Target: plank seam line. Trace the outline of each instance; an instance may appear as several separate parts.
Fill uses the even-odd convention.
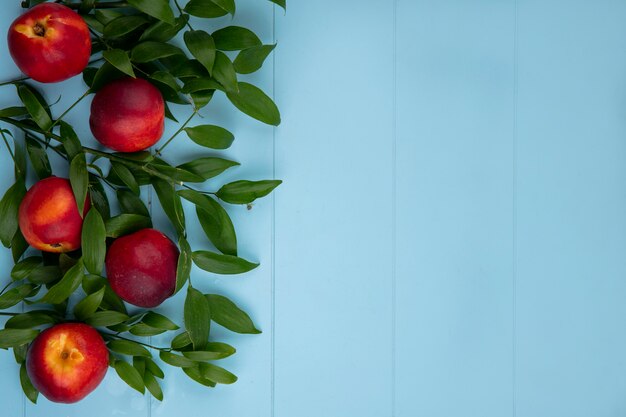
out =
[[[275,245],[276,203],[275,193],[272,193],[271,250],[271,359],[271,398],[270,411],[271,417],[275,417],[275,302],[276,298],[275,293],[275,269],[276,271],[275,262]],[[276,180],[276,127],[272,127],[272,178]],[[272,98],[275,103],[276,100],[276,52],[272,56]],[[273,44],[276,44],[276,6],[274,3],[272,14],[272,34]]]
[[[512,416],[516,417],[517,413],[517,377],[516,373],[517,363],[517,293],[517,185],[518,169],[517,162],[518,132],[518,118],[517,114],[518,110],[518,1],[514,0],[514,28],[513,63],[514,67],[513,80],[513,220],[513,249],[512,270],[513,274],[512,279],[512,310],[512,328],[513,326],[512,342]]]
[[[391,373],[391,417],[396,417],[396,307],[396,269],[397,253],[396,255],[397,237],[397,169],[396,165],[397,159],[397,16],[398,0],[392,0],[393,9],[392,14],[392,52],[393,56],[392,71],[392,154],[392,208],[391,219],[392,223],[391,244],[392,253],[391,266]]]

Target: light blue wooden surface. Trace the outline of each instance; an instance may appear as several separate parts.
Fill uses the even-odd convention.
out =
[[[277,53],[261,72],[249,77],[275,98],[282,110],[283,124],[275,130],[244,117],[219,98],[205,111],[206,121],[220,123],[237,134],[236,143],[225,154],[243,164],[224,179],[281,177],[285,182],[274,196],[260,201],[249,211],[242,207],[229,208],[240,236],[242,255],[263,265],[244,277],[218,278],[193,270],[194,283],[203,290],[226,294],[247,307],[264,333],[259,336],[236,336],[215,328],[215,334],[238,347],[238,353],[226,363],[240,378],[237,384],[211,390],[195,385],[177,370],[169,370],[164,386],[166,400],[162,404],[129,390],[112,373],[92,396],[76,406],[56,406],[43,399],[34,407],[23,400],[12,355],[0,352],[0,401],[3,416],[104,416],[371,417],[500,417],[618,417],[626,414],[626,66],[626,4],[618,1],[440,0],[290,1],[287,15],[262,0],[241,0],[235,22],[252,26],[266,43],[278,41]],[[57,114],[82,93],[82,81],[77,79],[47,88],[50,100],[62,95]],[[68,118],[87,139],[88,103],[84,103]],[[0,45],[0,79],[17,76],[3,41]],[[0,152],[0,192],[8,187],[11,167],[7,152]],[[183,140],[171,155],[182,160],[199,152],[196,146]],[[3,32],[20,9],[17,0],[0,17]],[[11,87],[1,87],[0,105],[17,102]],[[181,308],[182,299],[176,296],[161,308],[171,314]],[[10,254],[0,250],[0,268],[6,276],[10,268]],[[167,233],[173,234],[157,204],[152,212]],[[192,222],[192,245],[208,244]]]

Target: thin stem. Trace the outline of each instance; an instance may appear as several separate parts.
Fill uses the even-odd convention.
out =
[[[49,129],[50,132],[67,114],[85,98],[92,92],[89,88],[84,94],[80,97],[68,108],[55,120]]]
[[[10,282],[1,290],[0,291],[0,295],[2,295],[13,283],[14,282]]]
[[[169,351],[173,350],[171,348],[167,348],[159,347],[145,343],[138,341],[126,338],[122,336],[119,336],[119,334],[115,334],[102,332],[104,335],[117,338],[123,340],[133,342],[141,345],[146,347],[161,351]]]
[[[126,1],[117,1],[113,2],[96,2],[94,5],[94,9],[101,9],[118,8],[122,8],[129,7],[129,3]],[[72,3],[68,4],[66,3],[65,5],[70,8],[74,9],[78,9],[83,5],[76,3]]]
[[[186,184],[181,184],[181,186],[192,191],[197,192],[201,194],[211,195],[215,195],[216,197],[217,193],[216,192],[204,191],[198,190],[191,187]]]
[[[25,81],[30,79],[30,77],[23,77],[21,78],[20,78],[13,80],[0,83],[0,86],[3,86],[13,84],[20,82]]]
[[[184,15],[185,14],[184,11],[178,2],[178,0],[174,0],[174,2],[176,6],[179,11],[180,15]],[[190,28],[189,29],[193,31],[194,29],[191,25],[187,19],[186,25]]]
[[[15,156],[15,155],[9,144],[8,139],[7,139],[4,131],[0,129],[0,134],[2,137],[13,161],[16,166],[18,166]]]
[[[0,312],[0,316],[16,316],[20,314],[18,313],[12,313]]]
[[[194,110],[190,116],[180,127],[162,146],[155,151],[155,156],[160,156],[162,153],[163,149],[167,147],[186,127],[197,113],[198,111],[199,110],[195,109]]]

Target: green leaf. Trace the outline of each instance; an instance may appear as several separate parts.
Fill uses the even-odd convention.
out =
[[[91,275],[87,275],[83,278],[82,285],[83,289],[87,294],[91,294],[95,293],[104,287],[105,292],[100,308],[108,310],[114,310],[126,314],[127,312],[125,305],[119,297],[111,288],[107,279],[99,276]]]
[[[4,310],[16,305],[22,301],[31,294],[36,287],[32,285],[28,284],[24,284],[4,293],[0,297],[0,310]]]
[[[145,324],[154,328],[159,329],[172,331],[180,329],[178,325],[177,325],[168,318],[158,313],[150,311],[143,317],[141,321]]]
[[[41,300],[41,302],[49,304],[62,304],[80,285],[84,275],[84,266],[83,261],[81,258],[74,266],[67,271],[63,278],[48,291]]]
[[[158,382],[155,378],[151,373],[145,373],[143,376],[143,381],[145,385],[148,390],[153,396],[155,398],[160,401],[163,401],[163,393],[160,386]]]
[[[202,77],[204,78],[195,78],[190,80],[185,83],[181,91],[186,94],[189,93],[201,92],[203,91],[224,90],[224,87],[214,79],[210,78]]]
[[[60,321],[61,317],[55,311],[41,310],[20,314],[12,317],[5,323],[5,328],[20,329],[31,329],[37,327],[56,323]]]
[[[162,361],[172,366],[185,368],[188,367],[195,367],[198,363],[179,355],[174,354],[170,352],[164,351],[160,351],[159,356]]]
[[[135,336],[146,337],[158,335],[164,333],[166,330],[154,328],[143,323],[140,323],[133,325],[129,332]]]
[[[12,240],[11,245],[11,249],[13,260],[14,262],[18,262],[27,249],[28,249],[29,245],[24,238],[20,230],[18,229],[15,234]]]
[[[43,259],[38,256],[35,256],[26,258],[19,262],[15,264],[11,271],[11,277],[13,281],[22,280],[27,278],[31,272],[42,265]]]
[[[138,370],[139,374],[143,377],[146,373],[145,368],[146,368],[145,363],[145,357],[138,356],[134,356],[132,360],[133,360],[133,367]]]
[[[184,55],[184,52],[179,48],[173,45],[166,43],[150,41],[146,41],[137,45],[132,49],[131,56],[132,61],[139,63],[147,63],[162,58],[178,55]]]
[[[89,185],[90,189],[89,194],[92,204],[95,208],[101,215],[105,219],[110,218],[110,208],[108,198],[101,182],[95,175],[90,174],[90,181]]]
[[[79,302],[74,308],[74,314],[78,319],[83,321],[89,318],[95,314],[98,308],[101,304],[105,293],[105,287],[103,287],[95,293],[89,295]]]
[[[237,92],[238,90],[237,75],[235,70],[233,64],[226,54],[220,51],[217,51],[213,70],[213,77],[224,87],[227,92]]]
[[[245,334],[257,334],[261,333],[254,325],[248,314],[246,313],[228,298],[220,295],[212,294],[207,294],[206,296],[209,302],[211,308],[212,320],[233,332]]]
[[[204,348],[208,342],[210,328],[211,314],[209,303],[202,293],[189,285],[187,295],[185,300],[184,311],[184,318],[185,326],[195,350],[200,350]]]
[[[185,128],[185,131],[192,140],[199,145],[202,146],[213,149],[226,149],[230,147],[235,138],[233,134],[227,130],[221,127],[213,125],[202,125],[198,126]]]
[[[195,92],[190,94],[196,109],[201,109],[207,105],[211,100],[213,98],[214,92],[215,91],[198,91],[200,92]]]
[[[86,165],[86,160],[85,155],[81,153],[75,156],[72,160],[70,166],[70,181],[73,192],[78,206],[78,210],[82,218],[87,196],[89,181],[89,176]]]
[[[243,82],[238,82],[238,93],[227,93],[228,98],[234,106],[244,113],[266,124],[277,126],[281,123],[281,119],[279,111],[273,100],[257,87],[251,84]]]
[[[158,19],[171,25],[175,25],[175,19],[174,14],[169,4],[169,0],[128,0],[129,4],[138,10]]]
[[[206,180],[217,176],[229,168],[240,165],[239,163],[229,160],[213,157],[203,157],[178,166],[179,168],[197,175],[203,179]]]
[[[14,154],[15,160],[14,173],[16,181],[19,180],[25,181],[27,172],[26,153],[27,155],[26,146],[20,140],[16,140],[10,132],[5,130],[4,133],[12,137],[14,141]]]
[[[39,333],[39,330],[31,329],[4,329],[0,331],[0,348],[4,349],[18,347],[25,344],[29,343],[36,338]]]
[[[31,163],[39,179],[49,178],[52,174],[50,162],[47,154],[43,147],[36,141],[32,138],[26,135],[26,146]]]
[[[132,388],[138,391],[143,394],[145,392],[145,388],[142,377],[139,373],[136,368],[124,361],[116,360],[113,366],[117,373],[120,378],[127,384]]]
[[[45,266],[41,265],[31,271],[27,278],[28,281],[34,284],[49,284],[59,280],[64,276],[59,266],[53,265]]]
[[[200,370],[200,364],[196,364],[196,366],[192,367],[187,367],[182,369],[185,374],[190,378],[195,381],[205,386],[211,387],[215,387],[216,383],[208,379],[203,376]]]
[[[284,9],[286,10],[286,0],[268,0],[280,6]]]
[[[201,363],[199,367],[202,375],[206,378],[217,383],[224,384],[231,384],[237,382],[237,377],[225,369],[215,365],[207,363]]]
[[[241,274],[252,270],[259,266],[259,264],[250,262],[236,256],[219,254],[207,251],[195,251],[192,256],[194,263],[200,268],[206,271],[218,274]]]
[[[167,42],[176,36],[186,25],[189,19],[189,15],[182,15],[176,18],[176,24],[173,26],[167,23],[160,21],[154,23],[145,30],[139,39],[140,42],[147,41]]]
[[[140,191],[139,185],[137,181],[130,170],[123,164],[116,162],[111,162],[112,168],[116,175],[120,178],[122,182],[128,186],[128,187],[134,194],[139,195]]]
[[[225,15],[229,12],[222,7],[218,5],[215,1],[211,0],[190,0],[185,7],[185,11],[191,15],[198,17],[207,18],[213,18],[220,17]]]
[[[20,203],[26,193],[26,189],[23,180],[20,179],[8,189],[0,202],[0,240],[5,247],[10,247],[13,238],[18,229],[18,215]]]
[[[28,110],[24,107],[19,107],[15,106],[13,107],[9,107],[2,109],[0,109],[0,117],[5,117],[9,118],[20,117],[28,115]]]
[[[172,349],[180,350],[188,346],[192,345],[192,342],[187,331],[185,331],[172,339],[171,344]]]
[[[242,50],[233,62],[236,72],[242,74],[250,74],[260,69],[268,56],[276,48],[276,44],[271,45],[262,45]]]
[[[228,214],[221,206],[221,205],[209,197],[204,196],[207,200],[203,206],[198,205],[196,210],[199,221],[206,235],[215,246],[219,250],[224,254],[237,256],[237,240],[233,224]]]
[[[163,209],[166,214],[176,229],[179,235],[184,236],[185,234],[185,217],[180,198],[176,192],[175,188],[172,184],[160,179],[154,178],[152,180],[152,184]]]
[[[72,126],[63,121],[59,121],[60,129],[60,133],[63,140],[63,146],[66,152],[69,159],[72,160],[78,155],[82,153],[82,145],[77,135]]]
[[[213,2],[223,9],[229,13],[234,16],[236,11],[236,7],[235,0],[212,0]]]
[[[94,14],[97,20],[103,24],[104,25],[105,25],[118,18],[124,15],[118,11],[114,10],[104,9],[97,9]]]
[[[215,44],[212,37],[207,32],[200,30],[189,30],[184,35],[184,40],[187,47],[191,53],[207,70],[212,75],[216,54]]]
[[[25,364],[20,365],[20,381],[23,391],[26,396],[33,404],[37,403],[39,393],[37,389],[33,385],[27,372]]]
[[[251,181],[247,181],[243,180],[230,183],[223,186],[217,193],[217,197],[226,202],[234,204],[248,204],[258,199],[266,196],[283,182],[279,180]]]
[[[205,351],[190,351],[182,352],[183,356],[191,360],[203,362],[222,359],[228,357],[232,355],[236,352],[235,348],[227,344],[223,343],[208,343],[204,350]]]
[[[108,310],[97,312],[90,316],[86,321],[86,323],[94,327],[101,327],[112,326],[123,322],[129,319],[128,315],[119,312],[117,311]]]
[[[117,189],[117,195],[118,201],[123,212],[129,214],[135,214],[147,217],[150,217],[150,214],[147,208],[141,199],[136,195],[129,191],[122,189]]]
[[[96,71],[91,80],[86,77],[87,73],[88,72],[84,72],[84,78],[86,83],[90,88],[92,92],[96,92],[106,85],[113,81],[126,76],[124,73],[111,64],[106,62]]]
[[[113,340],[107,343],[108,348],[113,352],[131,356],[151,357],[151,353],[144,347],[137,343],[133,341],[125,340]]]
[[[46,104],[40,98],[41,96],[37,94],[33,89],[25,84],[19,84],[17,87],[18,95],[20,99],[25,106],[28,112],[31,116],[33,120],[42,130],[47,131],[51,128],[53,123],[51,118],[46,109]]]
[[[103,269],[106,252],[106,230],[104,222],[100,214],[97,210],[92,208],[85,217],[82,232],[82,250],[84,263],[86,268],[90,273],[98,275]]]
[[[127,52],[119,49],[110,49],[112,50],[103,51],[102,55],[108,62],[122,72],[134,78],[136,77],[129,57]],[[130,17],[135,17],[133,16],[127,16]]]
[[[103,35],[107,38],[118,38],[128,34],[150,23],[148,19],[140,15],[131,15],[127,16],[122,16],[113,20],[104,26],[103,31]],[[113,65],[116,64],[110,61]]]
[[[237,26],[229,26],[212,33],[217,49],[225,51],[232,51],[241,50],[261,45],[262,43],[255,33],[246,28]]]
[[[24,238],[20,230],[18,229],[15,234],[12,240],[11,245],[11,249],[13,260],[14,262],[18,262],[27,249],[28,249],[29,245]]]
[[[151,359],[149,358],[145,358],[146,371],[147,371],[156,377],[162,379],[164,378],[164,374],[160,367]]]
[[[185,285],[189,278],[192,266],[192,258],[191,260],[192,253],[191,248],[189,244],[185,238],[181,236],[178,242],[180,249],[180,254],[178,260],[177,266],[175,294]]]
[[[152,223],[150,217],[148,217],[136,214],[121,214],[105,221],[106,237],[116,238],[146,228],[152,227]]]

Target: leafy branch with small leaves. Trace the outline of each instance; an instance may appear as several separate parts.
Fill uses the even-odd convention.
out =
[[[61,0],[49,3],[60,3],[78,12],[89,28],[92,47],[90,64],[81,72],[87,90],[70,106],[56,117],[43,93],[23,75],[0,86],[15,86],[20,105],[0,109],[0,137],[14,164],[14,181],[0,201],[0,243],[11,251],[14,263],[8,282],[0,284],[0,316],[8,319],[0,333],[0,349],[11,349],[20,368],[19,375],[25,395],[34,403],[39,396],[26,367],[29,345],[46,329],[62,323],[81,322],[99,330],[109,352],[109,365],[132,389],[164,399],[159,380],[165,377],[161,364],[180,368],[190,379],[209,387],[236,382],[237,377],[214,362],[235,354],[235,347],[210,337],[212,321],[238,334],[260,334],[249,315],[226,296],[202,292],[189,281],[192,265],[213,274],[241,274],[255,269],[258,264],[239,257],[236,231],[224,204],[248,205],[272,192],[282,181],[275,180],[231,182],[207,191],[202,186],[240,163],[210,154],[176,164],[166,160],[167,148],[186,135],[195,146],[215,152],[228,149],[236,137],[222,126],[193,123],[216,94],[224,94],[236,109],[268,125],[280,125],[280,112],[270,97],[258,87],[239,78],[259,70],[277,45],[265,45],[253,31],[239,26],[226,26],[210,33],[193,27],[200,21],[236,14],[235,0],[129,0],[125,1]],[[152,189],[177,234],[178,256],[174,294],[186,288],[184,307],[179,317],[171,318],[151,309],[133,308],[132,314],[105,276],[105,261],[108,249],[116,239],[152,226],[151,213],[141,196],[144,189]],[[165,101],[165,116],[179,128],[156,149],[125,153],[85,146],[74,127],[63,119],[81,102],[114,81],[127,77],[145,79],[158,89]],[[69,182],[80,213],[87,209],[82,225],[80,249],[59,253],[39,252],[29,245],[19,224],[20,207],[32,178],[43,180],[53,176],[52,153],[69,167]],[[187,221],[182,199],[195,206],[195,214],[206,237],[215,249],[203,248],[193,251],[187,239]],[[186,106],[190,114],[181,124],[169,109],[170,104]],[[171,335],[168,346],[153,346],[151,336]],[[32,0],[19,2],[26,10],[47,1]],[[285,9],[285,0],[268,0]]]

